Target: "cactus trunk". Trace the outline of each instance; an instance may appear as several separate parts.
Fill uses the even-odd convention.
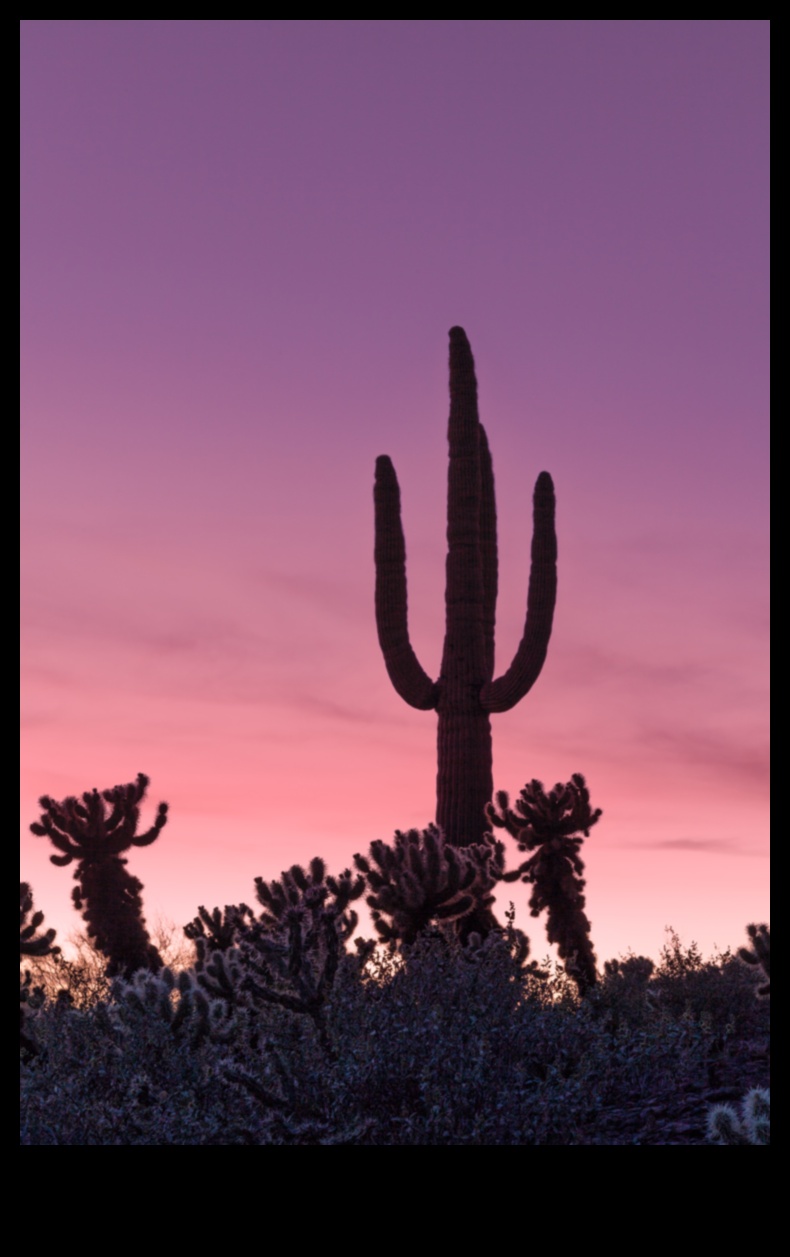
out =
[[[456,702],[448,695],[438,712],[437,755],[438,760],[436,822],[452,845],[460,847],[481,841],[484,832],[489,828],[485,819],[485,807],[493,795],[492,738],[490,719],[486,713],[468,704],[465,711],[463,701]]]

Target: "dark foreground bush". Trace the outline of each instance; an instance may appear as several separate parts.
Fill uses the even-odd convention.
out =
[[[282,1002],[257,1001],[239,989],[229,1001],[205,995],[193,972],[138,974],[134,982],[115,981],[111,998],[79,1010],[63,1000],[47,1003],[32,1020],[38,1053],[22,1067],[22,1143],[26,1145],[229,1144],[704,1144],[710,1103],[740,1099],[749,1088],[768,1086],[768,1007],[753,995],[759,977],[727,953],[707,962],[672,938],[656,971],[639,956],[611,963],[595,990],[581,1003],[567,977],[526,970],[508,933],[493,934],[475,951],[436,931],[397,953],[378,952],[342,957],[320,1023]],[[242,972],[241,960],[230,958],[227,971]]]

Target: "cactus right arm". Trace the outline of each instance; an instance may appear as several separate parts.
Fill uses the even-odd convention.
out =
[[[480,696],[482,707],[488,712],[501,712],[509,710],[519,702],[533,685],[543,666],[551,633],[557,586],[557,546],[554,520],[555,506],[553,483],[548,473],[541,472],[536,483],[533,502],[533,537],[531,551],[531,566],[524,633],[515,657],[507,672],[483,687]]]
[[[398,694],[411,706],[421,710],[435,709],[438,688],[421,666],[411,645],[408,634],[405,558],[405,545],[401,521],[399,486],[392,462],[386,455],[376,459],[374,492],[375,514],[375,560],[376,574],[375,603],[378,637],[388,674]]]
[[[481,487],[480,508],[480,548],[482,567],[483,593],[483,625],[487,678],[490,682],[493,676],[494,666],[496,605],[498,588],[497,526],[492,461],[484,426],[479,425]]]

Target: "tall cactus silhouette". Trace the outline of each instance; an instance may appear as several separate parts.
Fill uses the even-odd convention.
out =
[[[440,677],[433,682],[418,661],[408,635],[405,548],[397,477],[389,456],[377,458],[374,491],[375,513],[376,616],[378,636],[388,674],[399,695],[413,707],[438,713],[437,823],[452,846],[461,847],[481,842],[488,826],[484,810],[493,794],[491,713],[509,710],[525,696],[539,675],[547,653],[556,595],[556,546],[553,483],[548,473],[541,471],[535,487],[531,564],[524,634],[510,668],[494,680],[495,607],[498,587],[496,513],[492,464],[485,432],[479,420],[474,359],[464,330],[456,326],[450,330],[450,380],[449,457],[446,581],[446,628]]]
[[[36,836],[47,836],[60,854],[50,856],[51,863],[64,867],[76,860],[75,885],[71,897],[86,921],[88,934],[108,960],[107,976],[129,976],[141,967],[156,972],[162,965],[162,960],[146,929],[142,912],[142,883],[126,870],[127,860],[121,855],[132,846],[147,846],[155,841],[167,821],[168,805],[160,802],[154,824],[144,833],[138,833],[140,805],[149,784],[149,778],[140,772],[135,782],[105,790],[84,792],[81,799],[71,795],[60,803],[45,795],[38,801],[43,811],[39,822],[31,824],[30,829]]]

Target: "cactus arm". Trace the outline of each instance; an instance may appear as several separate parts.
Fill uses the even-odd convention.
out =
[[[551,632],[557,585],[557,546],[554,520],[555,504],[553,483],[548,472],[541,472],[536,483],[533,507],[533,536],[531,554],[531,567],[524,634],[510,668],[499,678],[483,686],[480,696],[481,705],[488,713],[510,710],[530,689],[539,675],[545,659]]]
[[[446,563],[446,630],[441,676],[454,691],[486,680],[483,620],[483,582],[480,545],[481,491],[480,429],[474,361],[469,343],[463,329],[456,327],[450,330],[450,411],[448,431],[449,457],[447,524],[448,553]]]
[[[494,671],[494,649],[496,605],[498,589],[498,565],[496,511],[492,460],[484,427],[479,424],[479,445],[481,486],[480,509],[480,551],[482,566],[483,594],[483,628],[487,682],[492,679]]]
[[[376,571],[375,604],[378,637],[388,674],[396,691],[411,706],[421,710],[433,709],[436,705],[436,686],[421,666],[411,645],[408,634],[405,547],[401,518],[399,485],[392,462],[387,456],[380,456],[376,462],[374,493],[375,515],[375,563]]]

